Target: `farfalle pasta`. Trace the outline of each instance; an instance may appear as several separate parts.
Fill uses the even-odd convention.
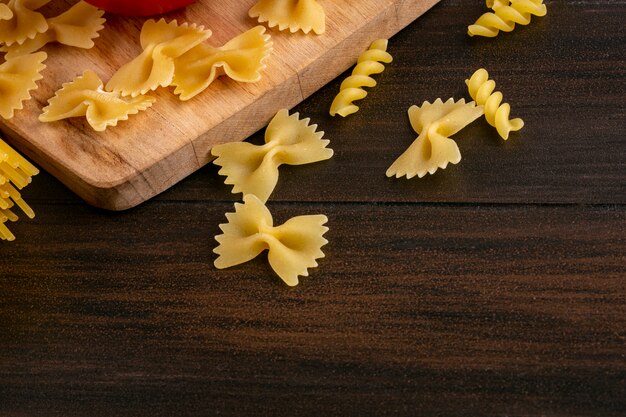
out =
[[[326,148],[330,141],[322,139],[324,132],[316,132],[317,125],[309,125],[309,119],[300,120],[298,112],[290,116],[288,111],[284,109],[279,111],[269,124],[265,134],[265,145],[259,146],[244,142],[229,143],[215,146],[212,150],[212,154],[217,157],[213,163],[222,167],[218,173],[226,177],[225,183],[233,186],[233,193],[253,194],[264,202],[269,198],[277,183],[279,176],[278,167],[283,164],[294,165],[302,165],[332,158],[333,150]]]
[[[168,87],[174,78],[175,66],[174,60],[187,52],[211,36],[211,31],[207,30],[200,26],[185,23],[180,25],[175,20],[168,23],[163,19],[158,21],[150,20],[146,21],[141,32],[140,41],[143,51],[138,57],[121,67],[113,76],[106,85],[107,90],[117,92],[124,96],[130,96],[135,97],[156,89],[160,87]]]
[[[35,214],[31,207],[23,200],[19,191],[32,182],[32,176],[39,174],[39,170],[30,163],[0,138],[0,239],[12,241],[15,237],[5,224],[9,221],[14,222],[18,220],[18,217],[11,209],[15,206],[19,207],[29,218],[34,218]]]
[[[329,242],[322,236],[329,230],[324,225],[329,221],[325,215],[312,215],[295,217],[279,226],[274,226],[272,215],[265,205],[255,195],[245,195],[243,204],[235,203],[235,213],[226,214],[228,223],[219,225],[223,233],[215,238],[220,245],[213,251],[220,256],[215,260],[215,265],[219,270],[248,262],[267,249],[269,263],[278,276],[289,286],[294,286],[299,283],[298,276],[309,276],[308,269],[318,266],[317,259],[325,257],[320,248]]]
[[[514,30],[516,24],[527,25],[531,22],[531,16],[536,16],[541,17],[547,15],[547,9],[542,0],[487,0],[487,6],[493,9],[493,12],[484,13],[473,25],[468,26],[468,35],[473,36],[494,37],[498,35],[500,31],[510,32]]]
[[[56,42],[69,46],[86,49],[91,49],[94,45],[93,39],[99,36],[98,32],[104,28],[105,19],[103,18],[104,12],[81,0],[68,10],[60,15],[47,20],[48,28],[45,32],[39,33],[33,38],[27,40],[21,44],[5,45],[0,50],[7,53],[6,56],[8,58],[19,55],[23,55],[37,51],[49,43]]]
[[[387,63],[391,63],[393,59],[391,55],[386,51],[388,43],[387,39],[379,39],[372,43],[369,49],[364,52],[359,56],[357,64],[349,77],[344,80],[340,87],[340,91],[331,104],[330,113],[331,116],[339,115],[345,117],[358,111],[359,107],[353,104],[354,101],[364,99],[368,95],[363,87],[374,87],[377,83],[370,75],[382,73],[386,67],[380,62]]]
[[[33,39],[37,34],[45,32],[48,28],[47,22],[44,16],[36,10],[52,0],[9,0],[4,7],[0,7],[0,15],[4,16],[0,20],[0,45],[3,44],[10,46],[15,43],[20,44],[24,43],[28,39]]]
[[[104,91],[102,80],[92,71],[88,70],[71,82],[64,84],[48,102],[48,106],[43,109],[43,113],[38,117],[41,122],[52,122],[68,118],[85,116],[87,121],[95,131],[103,132],[109,126],[116,126],[119,121],[127,120],[129,115],[135,114],[148,108],[153,104],[156,98],[149,96],[139,96],[131,98],[122,98],[119,93]]]
[[[389,177],[394,176],[398,178],[405,176],[409,179],[417,176],[421,178],[427,174],[434,174],[439,168],[445,169],[449,163],[456,164],[461,161],[461,154],[455,141],[449,138],[482,115],[484,109],[480,106],[476,106],[474,102],[467,103],[462,99],[456,102],[452,98],[444,103],[441,99],[437,99],[434,103],[424,102],[421,107],[413,106],[409,109],[409,117],[412,127],[419,136],[413,143],[389,168],[385,174]]]
[[[9,20],[13,17],[13,13],[11,9],[5,4],[4,3],[0,3],[0,20]]]
[[[0,116],[5,119],[9,119],[13,117],[15,110],[19,110],[23,108],[22,102],[31,98],[30,92],[38,87],[36,81],[44,77],[40,74],[46,67],[43,63],[47,58],[47,54],[43,52],[10,58],[0,65]]]
[[[225,75],[238,82],[256,82],[260,80],[262,71],[265,67],[264,62],[271,52],[273,44],[270,35],[265,34],[265,28],[260,25],[237,36],[221,47],[215,48],[203,43],[196,46],[174,60],[175,70],[172,85],[176,87],[174,92],[178,95],[181,100],[189,100],[206,89],[218,76]]]
[[[496,128],[500,136],[505,140],[507,140],[511,131],[519,131],[524,125],[523,119],[517,118],[509,121],[510,110],[510,106],[507,102],[502,104],[503,96],[502,92],[494,92],[496,85],[495,81],[489,79],[489,73],[484,69],[479,69],[474,73],[470,79],[465,81],[468,87],[470,96],[475,100],[477,104],[484,106],[484,112],[487,122],[492,126]]]
[[[267,22],[270,28],[277,27],[281,31],[288,29],[293,33],[301,30],[307,35],[312,29],[315,34],[321,35],[325,32],[326,24],[325,25],[326,18],[324,8],[319,4],[317,0],[259,0],[249,11],[249,17],[256,18],[261,23]]]

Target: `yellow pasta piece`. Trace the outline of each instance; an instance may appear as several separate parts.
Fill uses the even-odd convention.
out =
[[[28,39],[32,39],[39,33],[43,33],[48,29],[48,25],[44,16],[35,10],[52,0],[9,0],[4,7],[0,8],[0,13],[3,17],[0,21],[0,44],[11,45],[15,43],[21,44]]]
[[[413,143],[391,166],[385,174],[389,177],[394,176],[398,178],[405,176],[409,179],[415,176],[421,178],[427,174],[434,174],[439,168],[445,169],[449,163],[456,164],[461,161],[461,154],[455,141],[449,138],[482,115],[484,109],[480,106],[476,106],[474,102],[466,103],[464,99],[455,102],[453,98],[445,102],[438,98],[434,103],[424,102],[421,107],[413,106],[409,109],[409,116],[412,127],[419,136]]]
[[[299,283],[298,276],[308,276],[308,269],[318,266],[316,259],[323,258],[324,254],[320,248],[329,242],[322,237],[329,229],[324,226],[328,220],[326,216],[320,215],[299,216],[291,219],[279,226],[274,227],[271,213],[261,201],[253,195],[245,195],[242,203],[235,204],[235,213],[226,214],[228,223],[219,225],[223,233],[215,238],[220,245],[213,251],[219,255],[214,264],[219,270],[248,262],[267,249],[269,263],[278,276],[289,286],[294,286]]]
[[[267,22],[270,28],[277,27],[281,31],[289,29],[292,34],[301,29],[307,35],[312,29],[315,34],[322,35],[325,31],[325,13],[323,7],[315,0],[259,0],[249,11],[249,16],[253,18],[257,18],[260,23]]]
[[[9,20],[13,17],[13,13],[11,9],[5,4],[4,3],[0,3],[0,20]]]
[[[310,118],[300,120],[298,112],[290,116],[287,110],[283,109],[279,111],[269,124],[265,134],[265,145],[259,146],[244,142],[227,143],[213,147],[212,154],[218,158],[213,161],[217,165],[222,167],[218,173],[226,177],[225,184],[234,185],[232,193],[253,194],[264,202],[269,198],[277,183],[279,176],[278,167],[283,164],[294,165],[302,165],[329,159],[333,156],[333,150],[326,148],[330,141],[322,139],[324,132],[316,132],[317,125],[309,125]]]
[[[104,12],[81,0],[68,10],[60,15],[56,17],[48,19],[48,31],[38,34],[32,39],[26,40],[22,45],[14,44],[10,46],[4,45],[0,50],[5,53],[7,58],[34,52],[40,49],[50,42],[57,42],[69,46],[86,49],[91,49],[94,45],[93,39],[99,36],[98,32],[104,28],[105,19],[103,18]]]
[[[174,60],[175,70],[172,85],[176,87],[174,94],[178,94],[181,100],[189,100],[206,89],[218,76],[225,75],[236,81],[243,82],[256,82],[260,80],[262,70],[266,67],[264,62],[269,55],[273,48],[270,35],[266,34],[264,26],[257,26],[234,38],[218,49],[202,43],[198,45]]]
[[[489,73],[484,69],[479,69],[474,73],[470,79],[465,81],[468,87],[470,96],[475,100],[478,105],[483,105],[486,119],[488,123],[496,128],[500,136],[505,140],[507,140],[511,131],[519,131],[524,125],[523,119],[517,118],[509,121],[510,109],[510,105],[507,103],[501,104],[503,100],[503,94],[500,92],[494,92],[496,85],[495,81],[489,79]]]
[[[119,93],[105,91],[101,80],[93,71],[88,70],[71,82],[63,84],[62,88],[48,101],[48,105],[43,109],[43,113],[38,117],[41,122],[52,122],[68,118],[86,116],[86,120],[94,130],[102,132],[109,126],[116,126],[119,121],[127,120],[129,115],[135,114],[148,108],[153,104],[156,98],[149,96],[139,96],[131,98],[122,98]]]
[[[211,36],[211,31],[205,29],[201,26],[186,23],[179,25],[176,20],[167,23],[163,18],[157,22],[151,19],[145,22],[141,32],[140,41],[143,51],[138,57],[123,66],[115,73],[106,86],[106,90],[117,92],[124,96],[130,96],[135,97],[156,89],[160,86],[167,87],[171,84],[175,71],[174,60],[182,55]]]
[[[500,31],[510,32],[515,28],[515,24],[528,25],[531,21],[531,16],[533,15],[541,17],[547,15],[547,9],[542,0],[512,0],[508,1],[498,0],[487,0],[487,6],[493,8],[493,12],[485,13],[472,25],[468,26],[468,35],[473,36],[496,37]]]
[[[339,94],[335,98],[330,109],[330,116],[338,115],[345,117],[358,111],[359,107],[353,104],[353,101],[360,100],[366,97],[367,93],[362,87],[374,87],[377,83],[370,75],[382,73],[386,67],[380,62],[387,63],[391,63],[393,59],[391,55],[386,51],[388,43],[387,39],[379,39],[372,43],[369,49],[362,53],[358,59],[357,65],[352,72],[352,75],[345,79],[341,85]]]
[[[38,87],[36,82],[44,77],[40,73],[47,67],[42,63],[47,59],[47,54],[43,52],[36,53],[12,58],[0,65],[0,116],[5,119],[9,119],[13,117],[15,110],[20,110],[24,107],[22,102],[31,98],[30,92]]]
[[[18,191],[30,184],[33,176],[38,174],[40,171],[0,138],[0,239],[12,241],[15,237],[5,224],[8,221],[14,222],[18,220],[18,216],[10,209],[16,205],[30,218],[34,218],[35,214],[31,207],[22,199],[21,195]]]

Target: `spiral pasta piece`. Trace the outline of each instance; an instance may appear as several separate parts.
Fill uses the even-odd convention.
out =
[[[542,0],[510,0],[510,3],[502,0],[487,0],[487,6],[493,8],[493,12],[485,13],[472,25],[468,26],[468,32],[469,36],[475,36],[494,37],[498,35],[499,31],[511,32],[515,28],[515,24],[528,25],[531,21],[531,16],[534,15],[540,17],[547,15],[547,9]]]
[[[502,92],[494,92],[496,85],[495,81],[489,79],[489,73],[484,69],[479,69],[474,73],[470,79],[465,81],[468,87],[469,93],[478,105],[483,105],[486,120],[490,125],[495,127],[502,138],[507,141],[510,131],[519,131],[524,125],[523,119],[517,118],[509,121],[510,110],[510,106],[507,102],[502,104],[503,96]]]
[[[23,200],[19,191],[32,182],[32,176],[39,174],[39,170],[1,139],[0,140],[0,240],[4,240],[13,241],[15,237],[5,224],[8,221],[14,222],[18,220],[18,216],[10,209],[14,206],[18,206],[30,219],[34,218],[35,214],[31,207]]]
[[[340,86],[340,91],[334,100],[329,111],[331,116],[339,115],[345,117],[358,111],[359,107],[353,104],[354,101],[364,99],[368,95],[363,87],[374,87],[377,83],[370,75],[382,73],[385,68],[382,63],[391,63],[393,58],[387,51],[388,40],[384,39],[380,39],[373,42],[368,50],[362,53],[359,57],[356,66],[352,72],[352,75],[345,79]]]

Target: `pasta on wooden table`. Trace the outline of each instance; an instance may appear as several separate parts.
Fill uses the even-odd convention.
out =
[[[421,107],[415,106],[409,108],[409,117],[412,127],[419,136],[410,146],[390,167],[385,174],[389,177],[394,176],[398,178],[405,176],[409,179],[417,176],[421,178],[427,174],[434,174],[439,168],[445,169],[449,163],[456,164],[460,162],[461,156],[459,149],[455,141],[449,138],[482,115],[483,111],[482,106],[476,106],[474,102],[465,103],[464,98],[456,102],[452,98],[445,102],[438,98],[434,103],[424,102]]]
[[[7,58],[34,52],[40,49],[49,43],[56,42],[69,46],[86,49],[91,49],[94,45],[93,39],[98,37],[99,33],[104,27],[105,20],[102,16],[104,15],[104,11],[98,9],[81,0],[68,10],[60,15],[47,20],[48,28],[45,32],[38,33],[34,38],[27,40],[21,44],[5,45],[0,49],[0,51],[5,52]]]
[[[28,39],[32,39],[39,33],[43,33],[49,28],[45,17],[36,10],[42,7],[52,0],[10,0],[2,7],[0,7],[0,39],[0,44],[5,44],[10,46],[15,43],[22,44]]]
[[[300,216],[292,218],[280,226],[274,226],[272,215],[265,205],[255,195],[244,195],[243,204],[239,203],[235,204],[235,213],[226,213],[228,223],[219,225],[223,233],[215,237],[219,245],[214,251],[219,256],[215,261],[215,265],[219,270],[244,263],[253,259],[265,250],[268,250],[268,261],[275,272],[288,286],[294,286],[298,284],[298,276],[309,276],[308,269],[318,266],[317,259],[325,257],[320,248],[329,242],[322,237],[329,229],[324,226],[329,219],[323,215],[314,215]]]
[[[484,112],[487,122],[492,126],[496,128],[500,136],[505,140],[507,140],[511,131],[519,131],[524,125],[523,119],[518,118],[509,120],[510,110],[510,105],[507,103],[502,104],[503,96],[502,92],[494,92],[496,85],[495,81],[489,79],[489,73],[484,69],[479,69],[474,73],[470,79],[465,81],[469,91],[470,96],[475,100],[477,104],[484,106]]]
[[[64,84],[48,102],[48,106],[43,109],[43,113],[38,117],[41,122],[53,122],[68,118],[85,116],[87,121],[95,131],[103,131],[109,126],[116,126],[119,121],[127,120],[129,115],[135,114],[150,107],[156,101],[154,97],[141,95],[136,97],[123,98],[119,93],[105,91],[101,80],[93,71],[88,70],[71,82]]]
[[[116,92],[122,95],[135,97],[157,89],[159,87],[169,87],[174,79],[175,69],[175,59],[179,57],[210,37],[212,32],[194,24],[184,23],[180,25],[174,20],[168,23],[163,19],[156,21],[151,19],[145,22],[141,30],[140,41],[143,51],[140,55],[120,68],[109,81],[106,86],[106,90]]]
[[[264,26],[257,26],[237,36],[221,47],[215,48],[203,43],[197,45],[174,60],[175,70],[172,85],[176,87],[174,93],[179,95],[180,100],[189,100],[206,89],[218,76],[225,75],[238,82],[258,82],[261,78],[261,71],[266,68],[265,61],[271,53],[273,45],[270,34],[265,34]]]
[[[35,214],[31,207],[23,200],[19,191],[32,182],[32,176],[39,174],[39,170],[24,158],[0,138],[0,239],[12,241],[15,237],[8,228],[5,223],[9,221],[14,222],[18,220],[18,216],[11,210],[13,206],[17,205],[29,218],[34,218]]]
[[[381,63],[391,63],[393,60],[392,56],[387,52],[388,40],[384,39],[380,39],[373,42],[369,48],[359,56],[357,63],[350,76],[343,81],[340,87],[340,91],[331,104],[330,113],[331,116],[339,115],[345,117],[358,111],[359,107],[353,104],[354,101],[364,99],[367,95],[367,91],[362,87],[374,87],[377,83],[370,75],[382,73],[386,67]]]
[[[547,9],[542,0],[487,0],[487,7],[492,8],[493,12],[484,13],[473,25],[468,26],[468,35],[473,36],[494,37],[498,35],[500,31],[510,32],[514,30],[515,24],[526,25],[530,24],[532,15],[540,17],[547,15]]]
[[[265,133],[265,144],[260,146],[244,142],[229,143],[213,146],[212,153],[216,158],[213,163],[222,167],[218,173],[226,177],[225,183],[234,186],[232,192],[254,195],[262,201],[267,201],[278,181],[279,175],[279,166],[283,164],[294,165],[302,165],[329,159],[333,156],[333,150],[326,148],[330,141],[322,139],[324,132],[316,132],[317,125],[309,125],[310,118],[300,120],[298,112],[290,116],[287,110],[283,109],[279,111],[269,124]]]
[[[24,107],[22,102],[31,98],[31,91],[37,88],[37,81],[43,78],[41,72],[47,67],[43,63],[47,58],[47,54],[43,52],[39,52],[10,58],[0,65],[0,116],[5,119],[9,119],[13,117],[15,110],[20,110]]]
[[[324,33],[326,28],[326,17],[324,9],[316,0],[259,0],[249,11],[249,16],[256,19],[261,23],[267,23],[270,28],[277,27],[279,31],[288,30],[292,33],[302,30],[307,35],[312,29],[315,34],[320,35]]]

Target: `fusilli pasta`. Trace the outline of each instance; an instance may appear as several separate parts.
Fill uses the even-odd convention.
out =
[[[391,55],[386,51],[388,42],[386,39],[380,39],[373,42],[368,50],[364,52],[359,56],[356,67],[352,70],[352,75],[345,79],[340,87],[340,91],[331,104],[330,113],[331,116],[339,115],[345,117],[358,111],[359,107],[353,104],[354,101],[364,99],[368,95],[363,87],[374,87],[377,83],[370,75],[382,73],[385,68],[381,62],[386,63],[390,63],[393,59]]]

